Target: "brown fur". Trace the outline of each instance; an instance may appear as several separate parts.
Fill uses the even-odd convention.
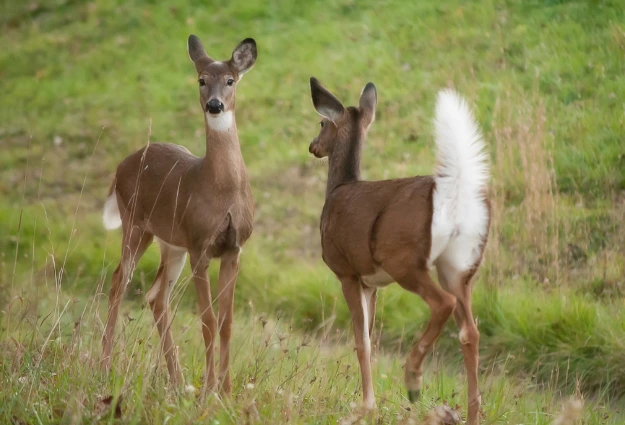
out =
[[[198,38],[192,35],[189,39],[189,54],[198,72],[200,103],[204,111],[206,134],[206,153],[204,157],[195,156],[182,146],[171,144],[151,144],[130,155],[119,164],[110,194],[115,193],[122,222],[123,238],[121,261],[113,276],[109,305],[109,315],[103,341],[103,361],[106,368],[110,366],[114,331],[120,303],[135,266],[155,236],[161,241],[161,263],[153,286],[147,295],[161,338],[162,346],[172,383],[180,387],[184,382],[170,328],[169,295],[188,252],[199,302],[206,350],[206,372],[203,391],[214,389],[217,383],[214,368],[214,345],[216,333],[220,333],[220,387],[226,395],[230,393],[229,352],[234,291],[238,270],[240,249],[252,234],[254,207],[247,171],[241,153],[234,114],[235,102],[235,82],[252,67],[256,58],[256,46],[253,40],[247,38],[235,48],[232,59],[226,62],[216,62],[207,56]],[[207,124],[208,103],[212,98],[220,101],[225,112],[230,111],[233,115],[231,127],[224,131],[216,131]],[[217,319],[213,312],[207,269],[210,260],[216,257],[222,258],[219,279],[219,314]]]
[[[172,144],[151,144],[124,159],[118,167],[116,177],[116,191],[123,222],[129,222],[169,244],[189,250],[201,250],[210,258],[220,257],[223,252],[240,248],[251,235],[253,223],[253,202],[247,173],[240,150],[236,133],[223,135],[219,132],[207,130],[207,155],[202,158],[196,157],[180,146]],[[232,246],[215,246],[216,242],[220,240],[228,229],[238,235]]]
[[[425,268],[430,248],[430,231],[432,216],[432,193],[434,182],[431,176],[415,177],[374,182],[358,181],[339,185],[327,195],[321,218],[321,234],[323,257],[326,263],[339,278],[343,276],[361,276],[373,274],[378,266],[395,264],[387,272],[397,280],[405,274],[406,270],[414,267]],[[410,228],[400,225],[405,219],[410,219]]]
[[[375,409],[370,361],[371,349],[370,337],[376,308],[377,288],[394,281],[407,290],[421,296],[431,309],[431,319],[425,331],[408,356],[405,368],[405,381],[411,399],[419,395],[422,383],[422,363],[452,312],[461,329],[462,347],[468,374],[469,397],[468,424],[477,425],[480,403],[477,376],[479,334],[471,312],[471,280],[480,263],[486,241],[482,242],[479,258],[471,268],[459,274],[440,261],[436,263],[442,288],[430,278],[428,264],[432,242],[433,196],[436,184],[434,176],[422,176],[370,182],[360,180],[360,166],[362,145],[375,115],[377,94],[372,83],[367,84],[361,95],[359,107],[346,107],[315,79],[311,77],[311,89],[313,104],[322,117],[320,134],[310,144],[309,151],[317,157],[329,157],[329,167],[325,202],[321,216],[320,227],[323,260],[339,279],[352,317],[357,353],[361,371],[363,388],[363,409]],[[387,274],[389,281],[376,281],[374,277],[381,269]]]

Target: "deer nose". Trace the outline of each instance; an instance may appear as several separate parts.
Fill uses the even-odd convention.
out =
[[[224,106],[222,102],[217,99],[211,99],[206,105],[206,109],[209,113],[214,114],[218,114],[224,110]]]
[[[315,157],[320,158],[322,158],[321,157],[317,151],[317,146],[314,141],[313,143],[310,144],[309,148],[309,152],[315,156]]]

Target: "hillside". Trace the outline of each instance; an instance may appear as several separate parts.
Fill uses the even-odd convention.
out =
[[[436,91],[452,86],[470,100],[486,139],[492,162],[491,198],[494,216],[485,261],[477,279],[474,309],[480,328],[485,424],[549,423],[564,398],[579,393],[586,397],[585,424],[623,424],[625,388],[625,314],[622,310],[625,280],[625,7],[618,1],[419,1],[239,2],[80,0],[0,2],[0,224],[1,380],[2,422],[57,423],[65,415],[89,416],[100,395],[124,394],[126,423],[161,423],[168,414],[181,424],[203,417],[224,423],[239,423],[254,398],[263,422],[279,420],[272,414],[290,409],[293,423],[333,423],[360,399],[356,359],[351,347],[349,316],[338,284],[320,259],[318,227],[328,166],[311,158],[307,146],[318,130],[318,117],[311,105],[308,81],[312,74],[348,104],[355,104],[366,81],[374,81],[378,91],[377,115],[363,153],[363,176],[371,180],[431,173],[434,166],[432,120]],[[101,228],[101,209],[117,163],[149,141],[175,142],[202,156],[205,142],[195,71],[187,56],[186,39],[196,33],[212,57],[225,60],[239,41],[250,36],[258,41],[259,59],[237,89],[237,124],[256,202],[255,231],[244,252],[236,296],[237,348],[234,372],[238,398],[230,405],[174,401],[166,390],[165,365],[153,369],[159,346],[142,298],[154,279],[158,261],[157,247],[151,247],[136,271],[123,307],[125,330],[118,328],[120,365],[112,377],[95,373],[110,278],[119,258],[120,234]],[[394,287],[381,291],[375,333],[379,348],[374,374],[383,423],[400,422],[406,414],[401,365],[414,334],[423,331],[429,312],[421,300]],[[445,399],[464,407],[466,390],[455,325],[450,323],[426,366],[428,387],[416,415]],[[172,303],[179,305],[175,335],[180,341],[186,379],[197,385],[201,378],[201,340],[194,291],[185,269]],[[264,319],[293,337],[284,355],[262,348]],[[130,356],[121,347],[135,347],[142,355]],[[303,387],[300,372],[316,382]],[[287,343],[274,335],[270,347]]]

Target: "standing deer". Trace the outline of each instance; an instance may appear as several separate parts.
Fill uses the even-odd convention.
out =
[[[197,158],[182,146],[171,144],[150,144],[123,160],[119,165],[104,208],[103,221],[106,229],[123,228],[121,262],[113,274],[109,300],[109,311],[103,341],[103,366],[110,367],[115,327],[121,301],[136,264],[155,238],[160,247],[161,261],[154,283],[146,295],[160,335],[162,348],[172,384],[180,389],[184,381],[172,335],[169,299],[172,287],[179,277],[188,252],[199,303],[206,354],[206,369],[202,393],[216,389],[214,348],[217,331],[220,338],[219,390],[227,396],[231,393],[229,356],[234,294],[241,248],[252,233],[254,206],[246,167],[241,153],[235,118],[235,89],[242,76],[253,67],[257,56],[256,42],[249,38],[242,41],[234,50],[230,60],[223,62],[213,60],[205,52],[199,39],[192,34],[188,40],[188,53],[198,73],[199,92],[206,130],[206,156]],[[218,287],[218,318],[214,315],[207,269],[211,258],[221,258]]]
[[[489,170],[482,137],[466,102],[453,91],[447,90],[439,92],[436,108],[436,141],[438,153],[438,167],[434,175],[378,181],[361,181],[360,176],[361,149],[374,118],[377,100],[376,87],[370,82],[363,88],[358,107],[346,107],[313,77],[310,82],[313,105],[322,118],[320,132],[310,145],[309,152],[319,158],[328,157],[329,165],[325,202],[321,215],[320,226],[323,260],[338,278],[353,321],[356,349],[362,377],[364,411],[374,410],[376,405],[374,396],[370,362],[371,348],[370,338],[376,309],[377,289],[396,281],[402,288],[421,296],[431,309],[431,319],[424,333],[411,350],[405,364],[405,381],[410,401],[414,402],[419,396],[422,385],[422,363],[452,312],[460,329],[459,335],[468,379],[468,425],[477,425],[481,400],[478,387],[478,357],[479,333],[471,311],[471,280],[482,260],[490,222],[490,208],[487,196]],[[429,271],[433,265],[437,269],[440,287],[430,278]]]

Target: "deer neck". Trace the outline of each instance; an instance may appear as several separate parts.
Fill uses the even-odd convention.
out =
[[[344,184],[360,180],[360,168],[362,144],[364,140],[364,135],[359,134],[359,131],[349,135],[349,137],[345,143],[338,143],[329,159],[329,168],[326,193],[326,199],[336,187]]]
[[[222,121],[216,121],[205,115],[206,145],[206,155],[204,159],[203,165],[205,177],[209,180],[214,188],[220,190],[231,190],[240,188],[246,175],[245,166],[241,152],[236,125],[233,112],[229,112],[232,114],[229,124]]]

